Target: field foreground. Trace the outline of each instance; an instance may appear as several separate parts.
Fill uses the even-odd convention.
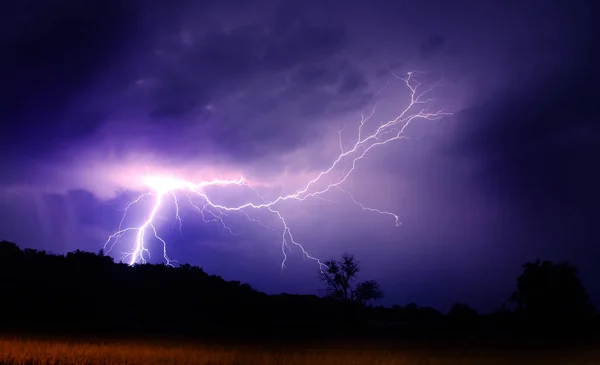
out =
[[[430,365],[541,364],[600,364],[600,351],[503,351],[456,349],[432,350],[417,349],[409,345],[399,346],[389,345],[326,345],[314,346],[292,345],[278,346],[274,345],[252,346],[182,344],[154,341],[126,341],[25,339],[21,338],[0,338],[0,363],[10,365],[40,364],[49,365],[74,365],[119,364],[134,365],[175,364],[238,365],[245,364],[338,365],[366,364],[393,365]]]

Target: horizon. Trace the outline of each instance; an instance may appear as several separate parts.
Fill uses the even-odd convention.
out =
[[[152,263],[148,262],[142,263],[140,262],[132,264],[122,261],[117,261],[112,257],[104,253],[102,248],[99,252],[84,251],[78,249],[64,253],[54,253],[50,251],[40,250],[35,250],[47,254],[66,258],[69,254],[84,253],[107,257],[111,259],[113,264],[122,265],[134,269],[139,265],[162,266],[177,269],[183,266],[187,266],[200,269],[203,273],[209,276],[215,276],[227,282],[235,282],[244,285],[249,285],[254,291],[271,296],[285,295],[296,296],[316,297],[320,299],[328,299],[328,295],[320,295],[313,293],[307,293],[301,294],[297,293],[279,292],[268,293],[257,289],[247,282],[234,278],[227,280],[216,274],[206,271],[203,267],[186,263],[174,263],[170,265],[165,262]],[[419,308],[428,308],[433,309],[443,315],[447,315],[454,305],[466,305],[470,308],[476,311],[479,316],[492,315],[497,314],[505,310],[514,310],[517,304],[509,302],[508,297],[490,311],[479,311],[471,306],[469,302],[458,300],[452,303],[450,307],[444,309],[431,306],[422,305],[413,301],[402,304],[402,303],[381,304],[381,299],[376,299],[367,306],[374,308],[382,308],[393,309],[397,307],[403,308],[411,305],[415,305]],[[16,243],[0,239],[0,243],[7,243],[16,245],[23,253],[28,248],[22,248]],[[550,261],[538,258],[536,261],[543,263],[548,262],[555,263]],[[535,261],[521,263],[521,269],[524,269],[525,265]],[[517,287],[517,278],[514,279],[514,291]],[[596,304],[591,300],[592,307],[597,310]],[[571,264],[565,261],[554,262],[558,264],[562,263]],[[362,280],[360,271],[356,279]],[[385,298],[385,288],[382,288],[383,294],[383,298]]]

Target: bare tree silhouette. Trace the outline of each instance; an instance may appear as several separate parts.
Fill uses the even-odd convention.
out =
[[[360,264],[353,255],[346,253],[342,255],[341,260],[327,260],[324,264],[328,267],[324,270],[319,271],[319,277],[325,284],[325,292],[328,297],[345,301],[354,301],[363,305],[376,300],[382,298],[383,294],[378,283],[373,280],[362,282],[357,282],[357,276],[360,271]]]

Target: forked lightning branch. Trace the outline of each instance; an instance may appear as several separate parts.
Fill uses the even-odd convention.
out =
[[[229,233],[234,234],[234,230],[226,223],[230,214],[237,214],[254,222],[258,225],[267,228],[262,222],[252,217],[255,210],[262,210],[272,214],[280,223],[279,228],[274,228],[281,236],[281,249],[283,257],[280,267],[284,268],[287,258],[286,248],[289,252],[292,246],[300,250],[304,257],[313,260],[322,268],[324,264],[316,257],[310,254],[294,237],[292,230],[280,208],[280,203],[287,201],[295,201],[299,203],[310,198],[321,197],[336,188],[347,194],[350,201],[366,211],[387,216],[398,226],[400,218],[394,213],[372,207],[356,200],[351,193],[343,189],[343,185],[355,170],[359,162],[372,150],[407,137],[405,131],[410,124],[417,120],[436,120],[452,114],[443,110],[432,111],[428,109],[432,100],[429,95],[435,86],[422,90],[421,84],[415,81],[413,73],[409,72],[403,77],[393,75],[403,81],[407,88],[407,99],[404,107],[393,119],[379,122],[370,134],[365,131],[366,127],[375,121],[375,107],[368,116],[362,115],[352,147],[344,149],[342,144],[343,130],[339,132],[340,144],[340,154],[330,162],[327,169],[316,174],[314,178],[306,182],[300,190],[268,201],[262,198],[249,182],[242,177],[231,180],[218,179],[195,182],[178,177],[146,174],[144,180],[147,191],[128,204],[117,231],[109,236],[104,246],[105,252],[109,253],[118,244],[128,246],[121,259],[130,265],[147,262],[151,255],[149,243],[152,239],[162,245],[162,256],[167,265],[172,265],[175,261],[168,256],[167,242],[161,237],[157,223],[157,216],[165,204],[166,200],[171,199],[175,206],[175,218],[181,231],[183,223],[180,214],[180,204],[189,204],[204,222],[217,222]],[[250,189],[253,193],[248,202],[238,205],[226,205],[215,202],[209,193],[209,188],[216,186],[234,189]],[[134,226],[125,226],[125,220],[132,206],[141,203],[150,198],[152,203],[141,224]]]

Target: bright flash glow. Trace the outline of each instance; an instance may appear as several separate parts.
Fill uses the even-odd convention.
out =
[[[186,181],[173,176],[158,176],[145,174],[144,184],[150,191],[143,194],[128,204],[117,232],[109,236],[104,246],[106,253],[112,250],[119,239],[126,235],[133,235],[132,249],[124,254],[122,259],[132,265],[145,262],[151,256],[147,244],[147,235],[150,234],[163,245],[163,257],[167,265],[172,265],[175,261],[170,259],[167,254],[167,244],[157,232],[156,217],[163,206],[165,199],[172,199],[175,205],[175,217],[181,231],[183,223],[180,214],[180,202],[183,197],[200,215],[205,222],[216,222],[233,235],[233,230],[226,224],[225,219],[228,213],[236,212],[268,229],[273,229],[264,225],[261,221],[251,218],[249,214],[250,210],[264,210],[270,212],[280,221],[281,248],[283,255],[282,270],[287,260],[286,249],[293,245],[300,249],[304,257],[315,261],[321,268],[325,265],[317,258],[308,253],[302,245],[296,241],[283,215],[278,209],[278,204],[287,201],[303,201],[309,198],[319,198],[333,189],[338,189],[348,195],[351,202],[363,210],[391,217],[398,227],[400,218],[394,213],[367,206],[357,201],[351,193],[345,190],[341,186],[355,170],[357,163],[361,160],[373,149],[394,141],[406,138],[405,131],[411,122],[418,119],[435,120],[451,114],[443,110],[428,111],[427,106],[433,100],[426,97],[435,86],[423,91],[419,90],[420,84],[414,81],[413,73],[408,72],[405,77],[393,76],[404,81],[409,91],[408,105],[393,119],[379,123],[378,127],[370,134],[365,132],[365,127],[375,114],[375,106],[369,115],[363,115],[358,126],[356,141],[350,148],[344,149],[342,141],[342,134],[346,128],[339,131],[340,145],[340,153],[330,164],[328,168],[319,173],[305,184],[303,188],[291,194],[282,195],[271,201],[264,200],[252,186],[242,178],[231,180],[209,180],[197,182]],[[224,187],[228,185],[237,188],[251,189],[255,198],[248,202],[233,206],[218,204],[212,200],[205,188],[213,186]],[[152,198],[154,202],[143,223],[134,227],[123,227],[125,217],[131,207],[147,198]],[[325,187],[317,187],[323,183]]]

